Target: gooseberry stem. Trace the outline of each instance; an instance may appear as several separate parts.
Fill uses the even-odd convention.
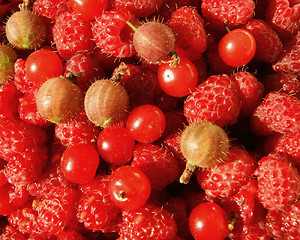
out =
[[[137,27],[134,26],[131,22],[127,21],[126,20],[126,24],[130,26],[134,31],[137,31]]]

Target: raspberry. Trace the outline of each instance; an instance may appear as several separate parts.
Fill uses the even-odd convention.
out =
[[[256,42],[256,47],[255,58],[262,61],[269,63],[271,63],[275,62],[283,51],[283,45],[280,39],[277,34],[267,22],[263,20],[257,19],[251,19],[247,24],[242,27],[250,31],[254,37]]]
[[[273,64],[272,66],[275,72],[283,72],[292,73],[296,75],[300,75],[300,31],[296,36],[289,41],[284,47],[284,51],[283,52],[279,57],[278,61]]]
[[[256,167],[256,161],[251,157],[247,151],[240,149],[236,148],[232,148],[228,153],[227,157],[223,159],[223,162],[213,167],[205,169],[200,170],[197,174],[197,178],[198,182],[205,191],[208,196],[212,198],[221,197],[227,197],[231,196],[239,190],[241,186],[245,185],[249,180],[251,175],[254,171]]]
[[[151,240],[169,240],[174,239],[177,233],[177,226],[175,221],[172,216],[168,211],[161,207],[150,203],[147,203],[141,208],[137,210],[128,210],[122,212],[122,217],[123,221],[120,227],[120,231],[119,231],[121,239],[126,240],[132,239],[143,238]]]
[[[226,125],[230,125],[235,123],[240,113],[241,101],[237,88],[235,84],[227,74],[223,74],[221,75],[212,75],[205,81],[198,86],[188,97],[184,105],[184,114],[188,121],[189,122],[193,122],[203,120],[210,121],[222,127]]]
[[[114,8],[119,9],[124,9],[124,8],[128,10],[135,16],[139,18],[148,16],[158,10],[163,4],[166,0],[118,0],[112,0],[111,3]]]
[[[58,17],[63,13],[69,11],[69,13],[72,9],[70,5],[68,0],[38,0],[33,2],[33,11],[39,15],[40,15],[49,19],[54,20]]]
[[[22,95],[22,93],[15,87],[13,82],[11,81],[7,83],[0,86],[0,117],[3,118],[9,119],[13,119],[18,117],[18,107],[19,103],[18,100]]]
[[[66,77],[70,75],[72,75],[76,77],[76,83],[82,91],[82,92],[86,92],[88,88],[92,83],[98,79],[101,79],[105,77],[105,73],[98,62],[94,60],[93,56],[82,53],[78,53],[73,56],[68,60],[66,62],[64,66],[65,68],[64,74]]]
[[[25,66],[26,61],[20,58],[16,60],[15,65],[15,72],[14,81],[17,88],[23,93],[30,92],[30,93],[35,92],[38,88],[38,87],[34,85],[34,84],[29,78],[26,73]]]
[[[235,0],[203,0],[201,6],[201,11],[205,20],[211,24],[215,28],[222,30],[224,29],[224,23],[226,22],[227,26],[231,29],[236,27],[239,25],[247,23],[252,17],[254,13],[255,3],[253,0],[241,0],[243,1]]]
[[[87,53],[92,51],[94,47],[94,43],[92,40],[92,32],[90,26],[90,22],[83,19],[80,15],[73,12],[65,12],[60,15],[56,20],[52,30],[54,42],[55,42],[57,50],[62,58],[67,59],[71,58],[74,55],[79,52],[83,52]]]
[[[55,127],[55,135],[61,142],[65,147],[78,143],[96,143],[96,140],[100,132],[99,128],[89,121],[83,109],[78,116],[75,119],[68,123],[62,124],[57,124]]]
[[[86,184],[80,186],[81,194],[77,206],[78,211],[77,216],[78,221],[83,223],[86,228],[94,231],[98,231],[106,228],[110,226],[117,217],[120,211],[118,207],[114,205],[110,197],[108,188],[109,180],[109,175],[97,175],[93,180]]]
[[[133,56],[136,53],[132,44],[132,37],[133,31],[126,23],[126,21],[133,22],[131,23],[136,24],[138,20],[127,10],[121,9],[117,10],[106,11],[98,18],[92,23],[92,28],[93,38],[97,46],[107,53],[115,56],[120,58],[129,57]]]
[[[198,60],[201,56],[202,53],[206,50],[207,46],[207,35],[204,28],[204,21],[197,11],[197,10],[191,7],[184,6],[180,8],[173,12],[170,18],[167,23],[167,24],[171,29],[175,35],[176,42],[175,43],[175,49],[180,48],[180,55],[189,59],[193,61]]]
[[[264,92],[264,85],[260,82],[258,80],[254,75],[248,72],[244,71],[240,71],[231,75],[231,77],[235,83],[236,83],[239,88],[238,88],[242,102],[242,106],[240,112],[241,115],[245,116],[249,116],[259,104],[261,102]]]
[[[298,196],[300,189],[299,173],[298,173],[296,168],[291,165],[286,156],[278,153],[272,153],[267,156],[265,156],[259,160],[259,165],[254,174],[257,178],[258,182],[258,190],[257,194],[260,201],[264,207],[270,211],[279,211],[284,210],[294,202],[298,199]]]
[[[291,95],[292,95],[299,98],[300,96],[300,81],[297,75],[296,75],[292,73],[278,72],[266,76],[266,77],[262,79],[262,83],[263,83],[265,88],[265,92],[268,93],[272,91],[277,91]]]
[[[298,98],[282,93],[274,91],[275,92],[271,92],[265,96],[263,101],[260,103],[251,116],[251,125],[252,131],[259,135],[270,135],[276,133],[286,134],[287,133],[299,132],[300,128],[300,102]]]
[[[41,147],[35,146],[26,148],[23,152],[16,156],[12,159],[10,159],[5,168],[4,172],[9,182],[14,185],[26,185],[34,182],[41,176],[47,160],[47,154],[48,150],[46,146]]]
[[[290,38],[294,36],[297,32],[299,28],[300,23],[299,20],[300,15],[299,13],[299,9],[300,5],[298,4],[292,5],[292,1],[286,0],[273,0],[275,1],[270,1],[265,13],[266,13],[266,20],[275,31],[277,32],[281,39],[285,40]]]
[[[43,118],[37,110],[37,108],[35,100],[35,96],[33,93],[27,92],[29,93],[25,93],[24,96],[20,97],[19,100],[19,105],[18,109],[20,117],[20,119],[29,124],[38,126],[42,127],[46,127],[50,125],[52,123]]]
[[[29,147],[45,145],[47,138],[46,132],[42,128],[35,126],[30,125],[20,120],[10,120],[12,121],[4,120],[0,120],[0,156],[5,159],[8,160],[13,157],[17,156],[24,151]]]
[[[270,236],[271,236],[275,239],[298,239],[300,236],[299,232],[300,222],[300,214],[299,216],[300,208],[300,203],[296,202],[284,210],[286,211],[278,212],[269,212],[267,215],[266,220],[266,228]]]
[[[135,147],[133,155],[133,159],[131,163],[131,166],[140,168],[148,178],[150,182],[153,189],[161,189],[165,187],[175,181],[179,175],[179,169],[177,161],[173,155],[166,149],[156,145],[150,143],[146,144],[139,143]]]

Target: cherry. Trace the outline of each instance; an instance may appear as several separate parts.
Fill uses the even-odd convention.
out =
[[[169,95],[175,97],[182,97],[187,96],[190,92],[194,90],[197,85],[198,81],[198,73],[196,68],[194,64],[189,60],[180,56],[180,63],[173,66],[171,62],[169,63],[167,62],[161,63],[158,69],[158,76],[159,84],[162,90]]]
[[[255,54],[256,50],[256,44],[255,39],[249,31],[245,29],[235,29],[228,32],[220,41],[218,47],[219,55],[223,62],[230,66],[235,67],[243,66],[244,65],[251,61]]]
[[[107,8],[108,4],[108,0],[70,0],[69,2],[73,10],[81,15],[84,19],[91,20],[95,19],[97,17],[101,16],[103,11]]]
[[[163,133],[165,129],[166,125],[166,120],[164,114],[161,109],[153,105],[141,105],[132,110],[128,116],[126,126],[131,136],[136,140],[142,143],[149,143],[153,142],[159,138]]]
[[[61,160],[61,168],[64,175],[68,180],[74,183],[83,184],[88,182],[92,180],[95,176],[97,169],[99,165],[99,156],[96,148],[89,144],[78,143],[80,144],[75,144],[68,147],[63,154]]]
[[[130,210],[139,208],[143,206],[147,201],[150,195],[151,189],[151,185],[149,180],[147,177],[139,168],[126,165],[127,166],[122,166],[116,169],[110,176],[109,189],[110,196],[113,202],[119,207],[123,210]]]
[[[121,126],[115,127],[109,127],[102,130],[99,135],[97,139],[97,145],[98,151],[103,160],[113,165],[123,165],[127,163],[132,157],[135,144],[135,140],[131,137],[128,131],[125,127]]]
[[[52,51],[47,49],[41,49],[30,54],[26,61],[25,65],[25,69],[29,79],[37,85],[41,85],[43,83],[48,79],[62,75],[63,71],[63,65],[62,61],[58,55]]]
[[[200,240],[204,239],[209,240],[222,240],[226,238],[230,231],[228,227],[230,223],[229,220],[226,220],[226,214],[225,210],[215,203],[211,202],[205,202],[201,203],[194,208],[190,214],[188,221],[191,233],[196,240]]]

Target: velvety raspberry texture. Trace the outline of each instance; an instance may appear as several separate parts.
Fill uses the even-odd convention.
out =
[[[284,47],[284,52],[280,55],[278,60],[272,65],[273,69],[277,72],[283,72],[292,73],[298,75],[300,74],[300,30],[297,35],[294,37],[288,42],[286,44]],[[299,8],[299,13],[300,11],[300,6]]]
[[[249,30],[254,37],[255,38],[256,46],[255,58],[262,61],[269,63],[272,63],[276,61],[283,50],[283,45],[278,35],[266,21],[259,19],[250,19],[247,24],[242,27],[248,30]]]
[[[242,102],[242,106],[240,112],[240,114],[245,116],[249,116],[260,103],[264,94],[264,85],[260,82],[258,80],[254,75],[248,72],[244,71],[240,71],[231,75],[231,77],[236,84],[237,84],[240,95]]]
[[[300,132],[300,100],[293,96],[287,94],[274,91],[275,92],[271,92],[265,96],[263,101],[260,103],[251,116],[251,128],[256,134],[261,135],[270,135],[276,133],[286,134],[287,133]]]
[[[77,206],[78,211],[77,216],[78,221],[83,223],[86,228],[91,230],[96,231],[102,230],[109,226],[118,216],[120,209],[114,204],[110,198],[108,187],[109,181],[109,175],[97,175],[93,180],[86,184],[80,186],[81,194]]]
[[[52,20],[54,20],[58,17],[63,13],[68,11],[71,12],[72,10],[68,0],[35,0],[33,4],[33,11],[39,15],[43,16]]]
[[[133,30],[125,23],[128,21],[135,25],[138,21],[129,11],[124,9],[107,11],[106,11],[98,18],[92,23],[93,38],[97,46],[107,53],[115,56],[121,58],[134,56],[135,50],[132,44],[132,40]]]
[[[184,6],[180,8],[173,12],[170,18],[166,24],[170,27],[174,34],[176,39],[175,48],[177,52],[179,48],[179,54],[193,61],[194,61],[200,58],[202,53],[206,50],[207,46],[207,36],[206,32],[204,28],[204,21],[196,9],[191,7]]]
[[[176,180],[179,175],[179,170],[178,163],[174,156],[166,149],[156,145],[150,143],[148,144],[144,144],[140,143],[135,146],[133,154],[133,159],[131,163],[131,166],[140,168],[143,172],[148,178],[150,182],[153,189],[162,189]]]
[[[45,144],[47,140],[46,132],[42,128],[35,126],[30,125],[20,120],[8,120],[0,119],[0,157],[1,157],[7,160],[16,156],[25,151],[29,147],[36,146],[40,145],[40,146]]]
[[[211,27],[219,29],[224,31],[224,22],[226,22],[229,28],[234,28],[242,24],[246,24],[248,20],[252,18],[254,13],[255,3],[253,0],[203,0],[201,6],[201,11],[205,20],[211,24]]]
[[[197,174],[197,178],[198,182],[205,191],[208,196],[212,198],[221,197],[227,197],[231,196],[239,190],[241,186],[245,185],[249,180],[252,173],[256,167],[256,161],[251,157],[247,151],[240,149],[236,148],[232,148],[229,152],[227,157],[224,160],[224,162],[210,168],[201,169]]]
[[[235,123],[240,113],[240,109],[242,104],[238,90],[236,85],[227,74],[223,74],[221,75],[212,75],[205,81],[198,86],[188,97],[184,104],[184,114],[188,121],[189,122],[193,122],[201,120],[205,120],[210,121],[222,127],[226,125],[230,125]]]
[[[268,93],[272,91],[279,91],[299,98],[300,96],[300,78],[296,75],[292,73],[279,72],[268,75],[262,79],[261,78],[263,85],[264,83],[265,92]]]
[[[71,58],[74,55],[79,52],[83,52],[87,53],[92,51],[95,45],[92,39],[92,33],[89,21],[84,20],[80,15],[74,12],[70,13],[71,12],[65,12],[59,16],[56,20],[52,30],[53,38],[56,45],[57,50],[62,58],[67,59]]]
[[[167,0],[111,0],[111,3],[114,8],[120,9],[124,9],[124,8],[128,10],[135,16],[139,18],[148,16],[158,10],[163,4]]]
[[[254,173],[255,176],[257,176],[258,184],[258,190],[257,194],[260,201],[265,208],[271,211],[279,211],[284,210],[294,202],[298,199],[300,188],[300,176],[295,167],[291,165],[285,155],[277,153],[262,157],[259,161],[259,166]]]
[[[288,0],[272,0],[271,2],[270,0],[265,13],[266,17],[266,20],[276,32],[277,32],[281,39],[285,40],[289,39],[295,35],[299,29],[300,23],[299,19],[300,15],[300,6],[299,2],[292,3],[292,1]]]
[[[90,122],[85,113],[83,109],[75,119],[69,122],[70,123],[61,124],[57,124],[55,127],[55,135],[60,141],[63,146],[67,147],[74,144],[79,143],[96,143],[97,138],[100,132],[100,128],[97,127],[97,126]]]
[[[122,218],[123,220],[119,232],[121,239],[126,240],[134,239],[163,240],[170,240],[174,239],[177,233],[177,226],[175,221],[172,216],[168,211],[161,207],[150,203],[146,203],[145,205],[137,210],[130,210],[122,211]]]

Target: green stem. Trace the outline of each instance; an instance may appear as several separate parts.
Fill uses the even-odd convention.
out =
[[[128,25],[135,31],[137,31],[137,29],[131,22],[127,21],[126,20],[127,25]]]

